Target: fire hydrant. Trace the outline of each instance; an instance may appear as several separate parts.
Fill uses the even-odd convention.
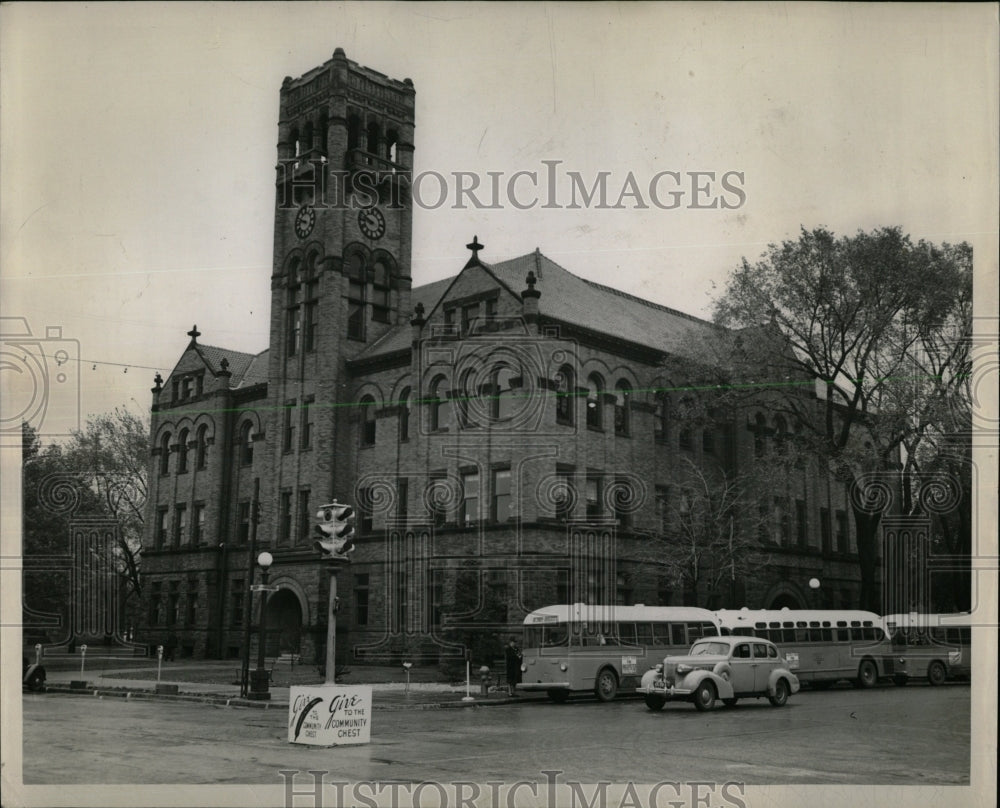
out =
[[[490,669],[487,665],[480,666],[479,672],[481,679],[481,696],[488,696],[489,691]]]

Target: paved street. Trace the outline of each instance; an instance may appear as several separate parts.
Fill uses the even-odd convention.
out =
[[[360,781],[543,780],[542,770],[560,770],[568,781],[736,780],[752,784],[826,783],[923,785],[968,783],[969,773],[970,688],[960,684],[934,688],[925,685],[801,692],[780,710],[755,699],[702,715],[687,703],[672,704],[655,714],[634,698],[603,705],[591,700],[556,706],[547,702],[460,709],[375,711],[371,745],[325,749],[291,746],[286,741],[286,711],[56,694],[27,694],[23,697],[25,784],[246,783],[281,784],[280,769],[327,769],[329,780]]]

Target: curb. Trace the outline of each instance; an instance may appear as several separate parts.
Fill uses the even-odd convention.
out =
[[[226,707],[244,707],[262,709],[279,708],[287,711],[289,705],[288,701],[265,701],[251,700],[235,696],[184,693],[168,694],[142,689],[97,687],[74,688],[61,684],[52,684],[45,687],[41,692],[60,695],[84,696],[102,698],[106,697],[123,699],[158,700],[170,702],[203,703]],[[470,708],[530,703],[522,699],[509,697],[491,700],[425,702],[409,704],[392,702],[380,704],[376,702],[374,706],[381,710],[417,710]]]

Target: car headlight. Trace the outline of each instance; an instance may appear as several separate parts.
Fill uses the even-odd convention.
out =
[[[522,663],[520,667],[520,669],[522,672],[526,672],[527,670],[527,665],[523,663]]]
[[[694,670],[695,668],[689,664],[683,663],[679,663],[676,668],[676,672],[679,674],[685,674]]]
[[[654,671],[655,669],[656,673],[662,675],[663,671],[664,671],[664,667],[663,663],[659,663],[654,666]]]
[[[565,672],[568,670],[568,666],[563,662],[564,663],[560,663],[559,667],[560,671]]]

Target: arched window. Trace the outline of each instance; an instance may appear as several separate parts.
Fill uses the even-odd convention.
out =
[[[567,365],[560,368],[556,375],[555,405],[556,409],[556,419],[557,423],[570,425],[574,422],[575,400],[574,374],[572,368]]]
[[[365,336],[365,323],[364,319],[365,303],[365,264],[363,259],[358,253],[351,253],[345,257],[345,267],[348,278],[348,303],[347,336],[353,339],[364,340]]]
[[[603,429],[603,403],[601,399],[603,395],[603,381],[597,373],[589,375],[587,382],[587,415],[586,422],[588,427],[596,429]]]
[[[448,385],[445,376],[438,376],[432,383],[429,389],[428,403],[429,409],[429,427],[432,431],[446,429],[450,422],[448,406]]]
[[[615,395],[615,434],[621,436],[628,436],[630,431],[630,404],[631,388],[627,381],[620,379],[616,386]]]
[[[499,365],[494,371],[492,378],[494,391],[492,412],[494,420],[502,420],[511,417],[514,408],[512,380],[519,375],[519,371],[508,365]]]
[[[669,427],[670,407],[668,395],[664,392],[660,392],[656,394],[655,404],[656,406],[654,426],[654,437],[657,442],[667,442],[669,438]]]
[[[160,446],[160,474],[165,475],[169,474],[170,442],[171,435],[168,431],[162,435]]]
[[[240,461],[242,465],[248,465],[252,464],[254,451],[252,429],[252,423],[246,420],[242,425],[240,431],[239,452],[240,450]]]
[[[371,446],[375,445],[376,437],[375,400],[370,394],[362,397],[359,403],[361,410],[362,421],[361,442],[363,446]]]
[[[455,400],[458,416],[459,426],[462,428],[474,427],[479,425],[470,415],[470,404],[473,399],[479,393],[475,389],[475,373],[474,369],[468,369],[461,375],[461,382],[459,386],[459,394]]]
[[[196,468],[200,470],[206,468],[207,462],[207,426],[203,424],[198,429],[196,435]]]
[[[179,433],[178,442],[178,455],[177,474],[188,472],[188,447],[187,445],[189,432],[186,428]]]
[[[372,320],[384,323],[390,322],[391,271],[389,265],[385,259],[379,258],[374,261],[373,270],[372,303]]]
[[[380,149],[381,133],[379,125],[375,122],[370,122],[367,128],[367,151],[372,154],[380,154]]]
[[[399,403],[399,442],[407,441],[409,436],[410,400],[411,389],[408,387],[401,392]]]
[[[386,135],[386,156],[389,161],[395,163],[397,162],[398,148],[398,133],[394,130],[389,130]]]
[[[358,115],[355,113],[348,116],[348,140],[347,147],[349,151],[359,148],[360,144],[360,137],[361,125]]]

